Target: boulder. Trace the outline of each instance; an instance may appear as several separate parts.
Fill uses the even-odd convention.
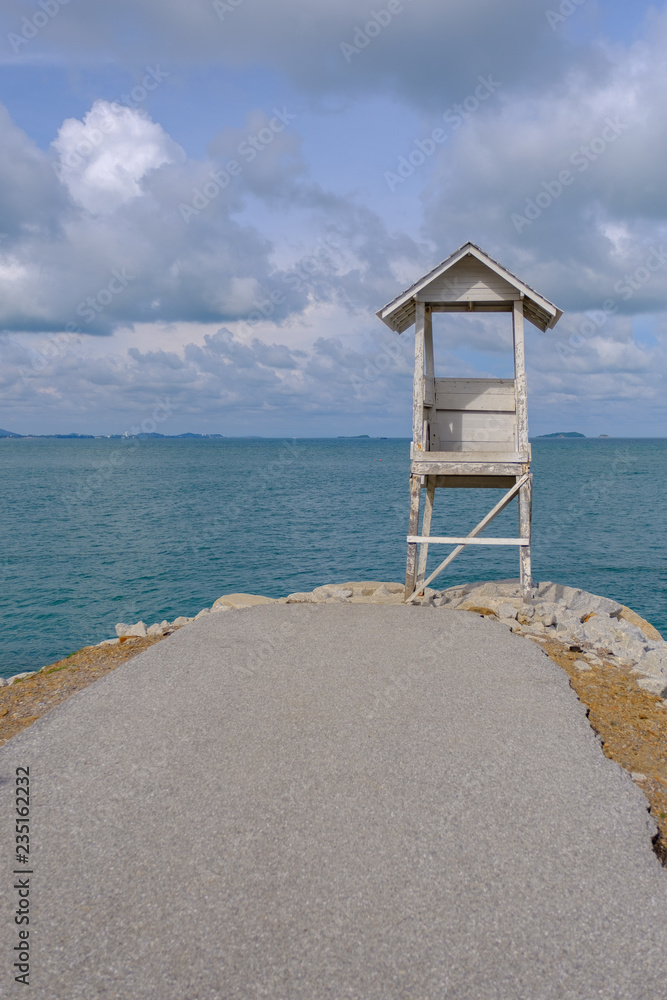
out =
[[[660,632],[651,624],[629,608],[621,606],[620,611],[614,616],[619,620],[625,621],[631,624],[640,630],[649,639],[659,642],[665,641]]]
[[[157,624],[153,624],[148,627],[147,634],[149,636],[161,636],[164,634],[165,628],[163,625]]]
[[[286,600],[286,603],[291,604],[304,604],[317,603],[317,599],[312,592],[296,592],[289,595]]]
[[[212,610],[217,609],[220,605],[224,605],[233,609],[242,609],[264,604],[275,603],[275,599],[270,598],[260,595],[237,593],[222,595],[213,605]]]
[[[649,693],[654,694],[662,698],[667,698],[667,678],[644,677],[637,681],[638,686]]]
[[[662,648],[650,650],[638,661],[638,669],[647,676],[667,678],[667,644]]]
[[[504,602],[499,605],[497,609],[497,614],[500,620],[517,620],[517,610],[512,603]]]
[[[193,621],[193,619],[185,616],[179,616],[173,621],[172,625],[178,627],[185,625]]]
[[[144,622],[141,621],[131,626],[119,622],[116,626],[116,633],[119,638],[138,637],[145,637],[147,634],[147,628]]]

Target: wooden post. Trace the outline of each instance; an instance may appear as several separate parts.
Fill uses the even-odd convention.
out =
[[[426,312],[424,303],[417,301],[416,306],[415,333],[415,363],[413,389],[413,451],[416,452],[425,450],[424,433],[424,364],[425,342],[425,320]]]
[[[513,302],[513,329],[515,372],[515,391],[517,434],[517,451],[526,455],[525,461],[528,462],[529,448],[527,412],[527,388],[525,368],[524,329],[524,322],[523,299]]]
[[[527,412],[527,386],[525,368],[524,329],[524,308],[523,299],[513,302],[513,330],[515,369],[515,393],[517,432],[517,449],[524,457],[522,468],[523,473],[529,473],[529,447]],[[531,539],[532,504],[532,474],[528,478],[521,488],[519,494],[519,536]],[[522,594],[525,600],[532,586],[530,545],[521,547],[519,551],[520,563],[520,578]]]
[[[528,474],[528,478],[519,491],[519,537],[531,539],[532,504],[532,474]],[[533,585],[531,574],[531,562],[530,545],[520,547],[519,551],[520,563],[520,580],[523,599],[526,600]]]
[[[418,534],[420,505],[421,481],[421,476],[410,474],[410,508],[409,535]],[[417,543],[408,543],[406,569],[405,594],[406,599],[414,592],[416,581],[416,571]]]
[[[422,536],[429,536],[430,532],[436,482],[435,476],[429,476],[427,479],[427,486],[422,528]],[[426,570],[428,550],[428,543],[421,543],[419,550],[419,555],[417,577],[415,589],[420,590],[422,588]]]
[[[425,304],[424,329],[425,353],[425,381],[424,404],[428,412],[427,430],[424,441],[424,450],[438,450],[433,445],[436,431],[435,408],[435,386],[433,332],[432,327],[432,311],[430,305]]]

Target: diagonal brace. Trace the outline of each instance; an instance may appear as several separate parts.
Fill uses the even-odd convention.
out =
[[[474,538],[507,506],[529,478],[529,474],[524,474],[496,505],[479,523],[469,534],[466,538]],[[405,603],[409,603],[415,596],[426,588],[453,560],[465,547],[464,543],[458,545],[423,583],[419,583],[417,588],[410,596]]]

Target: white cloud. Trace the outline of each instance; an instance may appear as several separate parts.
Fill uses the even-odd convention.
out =
[[[161,166],[185,159],[184,151],[168,137],[159,124],[152,122],[145,113],[104,100],[97,100],[81,120],[66,119],[52,145],[58,157],[55,166],[56,174],[67,188],[75,203],[95,214],[104,214],[112,212],[121,205],[143,194],[142,180],[152,171]]]

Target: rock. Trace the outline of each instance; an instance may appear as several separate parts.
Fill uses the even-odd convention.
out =
[[[193,619],[185,616],[180,616],[173,621],[172,625],[178,627],[185,625],[193,621]]]
[[[592,669],[589,663],[581,659],[576,659],[573,664],[574,668],[580,671],[587,671]]]
[[[13,684],[13,683],[34,675],[37,671],[29,671],[20,673],[9,678],[7,682],[9,684]]]
[[[633,611],[625,606],[621,606],[620,610],[616,615],[617,619],[625,621],[633,625],[641,631],[646,637],[655,641],[661,642],[665,641],[662,635],[656,628]]]
[[[517,620],[517,610],[512,603],[503,603],[498,606],[497,614],[500,620],[508,619]]]
[[[660,648],[649,651],[641,659],[638,663],[638,667],[644,675],[656,677],[663,677],[667,679],[667,644],[664,649]]]
[[[161,636],[164,634],[165,628],[163,625],[157,624],[153,624],[147,628],[147,636]]]
[[[499,623],[509,628],[513,632],[520,627],[515,619],[511,618],[499,618]]]
[[[389,595],[403,595],[405,588],[404,584],[393,582],[379,584],[381,585],[373,592],[372,596],[377,597],[383,597]]]
[[[296,592],[289,595],[286,600],[286,603],[291,604],[296,604],[317,603],[317,599],[312,592]]]
[[[204,609],[203,609],[196,615],[194,620],[197,620],[201,618],[210,614],[210,609],[206,608]]]
[[[140,621],[134,625],[130,626],[123,623],[116,624],[116,632],[119,638],[136,637],[145,637],[147,634],[147,628],[144,622]]]
[[[120,638],[116,638],[108,639],[101,642],[97,644],[97,647],[101,647],[119,644],[120,642]]]
[[[663,678],[643,677],[637,681],[638,686],[649,693],[657,695],[661,698],[667,698],[667,679]]]
[[[330,591],[329,597],[325,598],[325,603],[344,603],[353,596],[352,590],[348,588],[335,588]]]
[[[211,610],[215,610],[220,605],[224,605],[233,609],[240,609],[247,608],[264,604],[275,603],[275,599],[270,598],[260,595],[238,593],[222,595],[214,604]]]
[[[641,772],[637,772],[633,771],[631,774],[631,778],[636,782],[643,782],[647,780],[647,776]]]

